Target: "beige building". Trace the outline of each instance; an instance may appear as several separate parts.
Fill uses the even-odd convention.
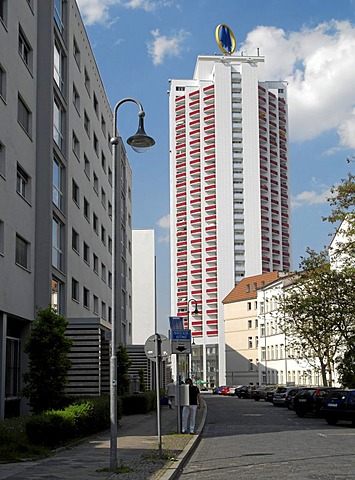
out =
[[[259,363],[258,348],[259,344],[257,290],[276,280],[279,276],[281,272],[271,272],[245,278],[239,282],[231,292],[223,299],[224,311],[225,333],[226,375],[226,383],[229,385],[245,385],[252,384],[256,385],[259,381],[259,374],[258,369]]]

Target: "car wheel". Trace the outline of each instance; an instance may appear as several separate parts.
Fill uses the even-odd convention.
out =
[[[338,419],[332,417],[332,418],[327,417],[326,420],[327,424],[332,425],[336,425],[338,421]]]

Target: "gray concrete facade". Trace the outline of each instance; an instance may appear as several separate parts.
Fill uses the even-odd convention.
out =
[[[120,166],[116,197],[117,235],[112,234],[112,157],[110,141],[113,132],[111,107],[75,0],[0,0],[0,286],[0,419],[9,414],[24,413],[28,408],[26,400],[19,400],[26,363],[23,348],[38,307],[52,306],[69,321],[68,334],[74,341],[69,391],[74,394],[99,394],[108,392],[109,352],[109,333],[111,329],[112,267],[112,250],[116,248],[117,307],[115,317],[119,323],[117,330],[120,343],[131,343],[132,327],[131,304],[128,300],[132,293],[131,278],[131,192],[132,174],[122,141],[116,162]],[[83,369],[90,362],[91,370]]]

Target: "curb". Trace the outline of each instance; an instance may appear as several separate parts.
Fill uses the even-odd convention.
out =
[[[207,407],[206,402],[202,399],[204,406],[203,413],[199,427],[197,428],[196,435],[193,435],[191,439],[180,454],[177,459],[164,469],[164,473],[159,476],[159,480],[174,480],[181,472],[184,467],[194,452],[197,447],[200,440],[200,437],[204,428],[207,415]]]

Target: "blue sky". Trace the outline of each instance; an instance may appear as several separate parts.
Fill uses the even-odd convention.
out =
[[[355,166],[345,161],[355,150],[355,0],[225,0],[221,2],[213,0],[77,0],[110,101],[112,106],[124,97],[134,97],[142,103],[146,114],[145,124],[147,133],[155,138],[157,145],[146,154],[138,155],[127,149],[133,172],[133,228],[155,228],[157,264],[158,331],[166,334],[170,312],[169,251],[169,170],[168,79],[173,78],[192,78],[197,55],[219,53],[215,40],[215,27],[221,23],[229,24],[237,40],[237,51],[255,56],[257,47],[266,60],[267,80],[288,80],[290,135],[290,176],[292,200],[292,224],[293,268],[297,270],[300,258],[308,247],[318,250],[329,243],[333,227],[321,220],[329,211],[326,200],[331,186],[339,182]],[[118,110],[118,127],[124,139],[136,132],[137,125],[137,110],[133,104],[127,103]]]

